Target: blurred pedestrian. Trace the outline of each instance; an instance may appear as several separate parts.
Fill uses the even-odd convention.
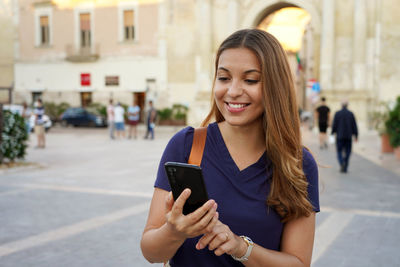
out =
[[[114,108],[113,101],[111,98],[109,101],[109,105],[107,107],[107,118],[109,131],[109,135],[111,139],[112,139],[116,138],[114,136],[115,125],[114,118]]]
[[[336,134],[336,145],[338,161],[340,165],[340,172],[345,173],[347,172],[352,146],[352,137],[354,136],[356,143],[358,139],[358,132],[356,120],[354,114],[348,110],[348,101],[346,100],[342,102],[342,109],[335,113],[332,128],[332,134]]]
[[[154,139],[154,131],[156,118],[157,112],[155,108],[153,106],[153,101],[150,100],[149,103],[149,108],[147,114],[147,129],[146,134],[144,138],[147,139],[148,139],[150,134],[151,137],[149,138],[153,139]]]
[[[139,108],[136,98],[133,103],[133,105],[128,107],[128,118],[129,132],[128,136],[129,140],[132,136],[132,132],[133,133],[135,140],[137,137],[137,124],[139,123],[140,115],[140,106]]]
[[[23,103],[22,117],[24,118],[25,126],[28,135],[28,137],[31,131],[31,127],[30,120],[32,113],[31,109],[28,106],[26,102]]]
[[[36,148],[45,148],[45,133],[43,116],[45,111],[44,108],[43,104],[41,99],[40,98],[36,101],[34,110],[35,118],[35,126],[34,131],[37,137],[37,144]]]
[[[125,136],[125,128],[124,124],[125,118],[124,119],[125,111],[120,102],[119,101],[117,105],[114,109],[114,117],[116,132],[116,137],[119,138],[124,138]]]
[[[326,104],[326,98],[322,96],[321,101],[321,105],[316,108],[315,113],[315,119],[318,123],[319,131],[319,139],[320,149],[327,148],[328,148],[327,139],[327,129],[329,125],[330,117],[330,109]]]

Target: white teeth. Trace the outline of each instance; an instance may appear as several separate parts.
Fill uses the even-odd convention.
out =
[[[236,109],[242,108],[246,106],[246,104],[236,104],[228,103],[229,106]]]

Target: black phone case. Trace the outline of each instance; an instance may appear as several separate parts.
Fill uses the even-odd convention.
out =
[[[164,166],[166,171],[169,183],[173,194],[174,200],[176,200],[185,188],[191,189],[191,194],[184,206],[183,210],[183,214],[186,215],[194,211],[200,207],[206,202],[208,201],[208,196],[204,182],[201,168],[199,166],[183,163],[171,162],[167,162]]]

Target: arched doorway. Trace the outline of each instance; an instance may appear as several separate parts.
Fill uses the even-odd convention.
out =
[[[312,110],[315,103],[315,98],[310,86],[310,81],[319,81],[320,41],[320,16],[314,5],[308,2],[301,0],[295,0],[282,2],[275,0],[267,1],[263,0],[254,2],[248,11],[242,22],[242,28],[256,27],[267,31],[274,35],[280,41],[287,52],[295,80],[299,107],[305,110]],[[284,31],[281,30],[284,29],[292,32],[288,34],[289,38],[286,41],[284,36],[280,38],[279,33]],[[290,39],[298,39],[292,45]],[[282,27],[278,30],[276,30],[280,23]],[[297,32],[293,31],[297,26]],[[291,21],[293,25],[288,25]]]

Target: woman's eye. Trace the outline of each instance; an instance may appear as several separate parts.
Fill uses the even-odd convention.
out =
[[[259,80],[247,79],[244,81],[249,84],[255,84],[259,82]]]
[[[218,77],[218,80],[221,81],[226,81],[230,79],[227,77]]]

